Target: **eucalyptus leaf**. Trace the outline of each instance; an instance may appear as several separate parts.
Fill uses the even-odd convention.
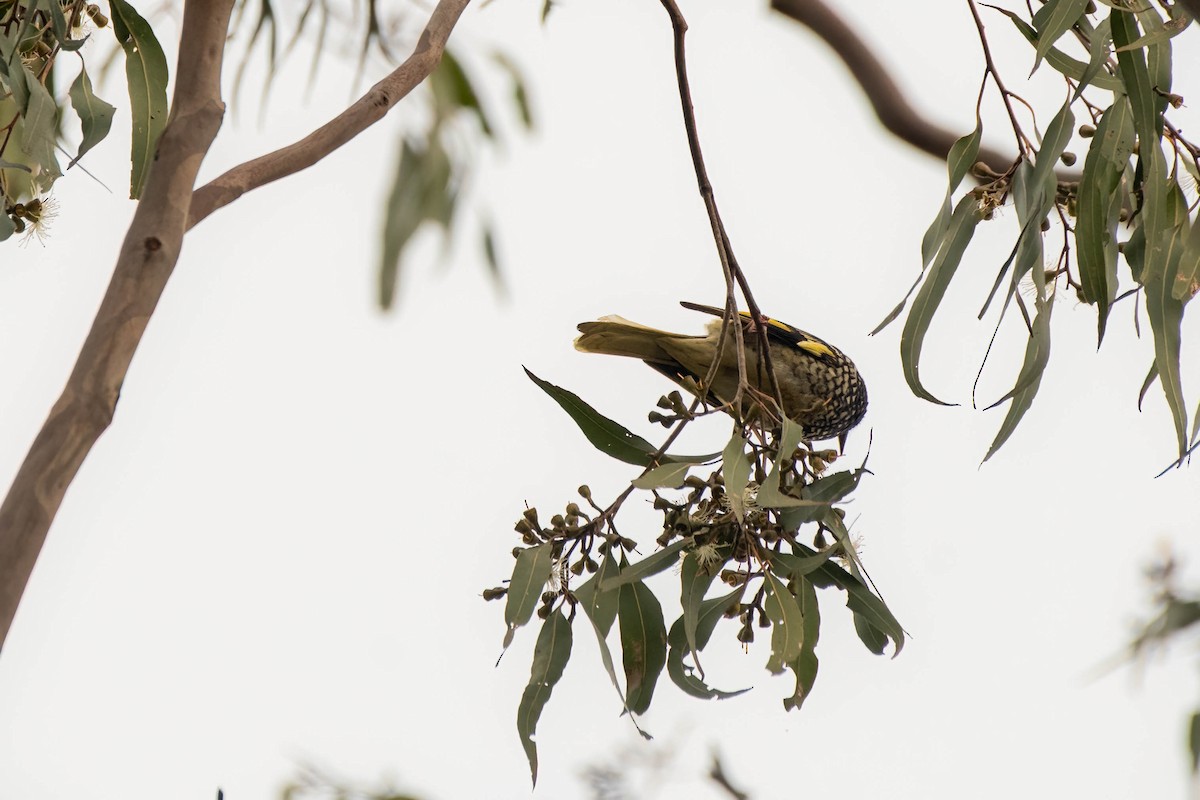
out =
[[[681,603],[686,641],[694,663],[703,679],[704,674],[698,658],[697,633],[700,609],[706,594],[715,577],[719,563],[709,564],[701,564],[695,550],[686,554],[681,564]]]
[[[576,423],[587,438],[597,449],[615,459],[639,466],[647,466],[654,462],[651,456],[659,449],[614,421],[603,416],[574,393],[543,380],[526,368],[525,372],[533,382],[560,405]],[[695,464],[713,460],[718,454],[688,456],[672,455],[661,456],[663,462]]]
[[[166,90],[169,74],[166,58],[150,24],[125,0],[110,0],[113,33],[124,52],[133,128],[132,141],[130,198],[137,199],[140,195],[149,169],[155,155],[158,139],[167,122],[168,110]]]
[[[657,680],[666,662],[666,644],[667,634],[660,604],[653,592],[640,581],[621,585],[618,609],[623,663],[626,679],[626,695],[627,707],[633,714],[644,714],[649,708]]]
[[[91,149],[108,135],[116,109],[95,95],[85,67],[81,64],[80,73],[69,89],[69,95],[73,107],[81,122],[82,138],[75,156],[68,165],[68,170],[76,163]]]
[[[572,626],[561,611],[555,611],[545,620],[535,646],[530,679],[524,691],[518,708],[517,721],[517,730],[530,766],[532,782],[536,786],[538,767],[537,747],[534,738],[541,714],[552,693],[554,687],[561,678],[572,649]]]
[[[1050,0],[1033,16],[1034,26],[1038,34],[1035,50],[1035,62],[1030,74],[1035,71],[1054,43],[1075,24],[1083,14],[1089,0]]]
[[[676,565],[679,561],[678,554],[684,547],[690,544],[692,540],[684,538],[676,541],[641,560],[621,569],[619,575],[603,580],[599,587],[601,591],[607,591],[645,578],[666,570]]]
[[[799,655],[796,660],[788,665],[796,677],[796,687],[792,696],[784,699],[784,708],[789,711],[799,709],[812,690],[818,670],[818,661],[815,651],[819,636],[820,624],[819,608],[814,585],[809,580],[799,579],[797,583],[797,601],[800,605],[804,620],[804,641]]]
[[[505,613],[506,632],[503,645],[506,649],[511,644],[516,628],[529,622],[537,606],[545,585],[549,578],[553,567],[552,551],[550,544],[541,544],[521,551],[517,558],[509,585],[507,595]]]
[[[1084,301],[1098,306],[1098,343],[1103,340],[1109,309],[1115,297],[1116,287],[1117,227],[1120,211],[1120,183],[1135,141],[1132,112],[1127,98],[1119,95],[1101,117],[1086,157],[1078,193],[1078,210],[1076,226],[1077,258]]]
[[[938,399],[925,388],[919,377],[920,358],[923,341],[935,313],[970,241],[976,226],[981,219],[976,198],[970,193],[960,199],[953,213],[937,255],[924,281],[913,300],[900,339],[902,371],[910,388],[916,396],[940,405],[955,405]]]
[[[795,598],[788,589],[785,582],[774,575],[769,568],[763,573],[767,591],[763,606],[772,624],[771,653],[767,663],[767,670],[773,674],[778,674],[799,657],[804,641],[804,621],[803,614]]]
[[[669,650],[667,660],[667,671],[674,683],[687,694],[703,699],[724,699],[744,693],[750,689],[727,691],[711,687],[694,674],[699,665],[695,669],[682,660],[691,652],[702,650],[707,645],[716,626],[741,595],[741,589],[736,589],[727,595],[703,601],[699,606],[696,616],[695,647],[690,646],[685,632],[684,617],[678,618],[673,624],[668,635]]]

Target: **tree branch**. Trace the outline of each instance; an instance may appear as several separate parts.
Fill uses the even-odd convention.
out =
[[[189,229],[217,210],[232,202],[247,192],[312,166],[384,117],[391,108],[425,79],[439,64],[451,31],[470,0],[439,0],[411,56],[394,71],[374,86],[362,97],[339,115],[298,142],[237,166],[195,191],[192,199]]]
[[[0,509],[0,647],[6,638],[19,602],[51,524],[67,490],[88,453],[110,422],[132,357],[177,260],[185,232],[192,189],[200,165],[220,127],[225,108],[220,95],[221,65],[233,0],[188,0],[185,7],[172,109],[138,205],[119,254],[110,285],[64,389],[25,458]]]
[[[771,8],[807,27],[828,44],[850,71],[871,104],[882,125],[895,136],[928,154],[944,159],[959,135],[927,120],[909,103],[887,69],[855,31],[819,0],[772,0]],[[1015,156],[984,147],[979,150],[978,160],[983,161],[996,173],[1005,174],[1013,162]],[[1078,181],[1079,175],[1059,175],[1060,181]]]

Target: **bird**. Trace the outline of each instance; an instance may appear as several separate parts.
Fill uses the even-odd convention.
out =
[[[783,413],[803,427],[805,439],[814,441],[837,438],[844,451],[847,433],[862,421],[869,401],[865,382],[852,360],[836,347],[815,336],[776,319],[763,316],[771,360],[779,386]],[[717,353],[723,320],[709,321],[705,335],[680,334],[653,328],[613,315],[578,324],[580,335],[573,344],[578,351],[637,358],[690,391],[704,380]],[[727,407],[738,392],[738,371],[732,326],[719,363],[704,400]],[[744,328],[745,362],[749,386],[768,397],[774,395],[768,378],[758,364],[758,341],[750,312],[742,311],[739,316]],[[726,313],[720,308],[682,301],[684,307],[721,317]],[[742,412],[748,414],[760,401],[744,396]]]

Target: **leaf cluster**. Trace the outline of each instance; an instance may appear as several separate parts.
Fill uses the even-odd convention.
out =
[[[0,150],[0,193],[5,211],[0,217],[0,241],[25,231],[38,232],[44,227],[52,207],[46,196],[63,173],[57,154],[69,155],[68,170],[108,135],[116,108],[95,95],[81,47],[97,30],[111,31],[124,54],[133,129],[131,148],[131,197],[138,197],[160,133],[167,121],[167,63],[151,27],[126,0],[111,0],[111,21],[97,5],[79,0],[11,0],[0,3]],[[80,68],[66,95],[80,122],[80,142],[73,157],[60,145],[63,101],[55,96],[54,83],[60,54],[73,52],[80,58]]]
[[[980,222],[992,220],[998,207],[1014,206],[1019,232],[978,315],[981,320],[1001,297],[996,328],[1012,309],[1019,311],[1027,339],[1023,364],[1013,387],[988,408],[1007,403],[1009,408],[985,460],[1006,442],[1032,404],[1049,361],[1054,300],[1066,292],[1097,309],[1098,345],[1103,342],[1112,306],[1125,297],[1141,295],[1154,339],[1154,361],[1142,386],[1142,396],[1156,379],[1160,381],[1174,421],[1179,463],[1200,443],[1200,408],[1190,429],[1180,373],[1181,325],[1184,308],[1200,289],[1200,222],[1183,189],[1200,179],[1200,149],[1170,123],[1168,113],[1183,102],[1172,90],[1171,38],[1186,28],[1191,18],[1175,4],[1166,20],[1149,2],[1105,3],[1102,9],[1088,0],[1049,0],[1026,18],[999,7],[1034,49],[1033,70],[1047,63],[1063,80],[1066,99],[1037,138],[1028,136],[1018,121],[1011,100],[1034,109],[1005,86],[993,66],[982,24],[979,32],[988,60],[979,102],[989,79],[995,83],[1012,121],[1019,156],[1000,175],[976,160],[984,130],[977,104],[975,130],[955,143],[948,156],[949,183],[943,202],[922,241],[922,271],[913,287],[875,332],[908,310],[900,340],[903,373],[914,395],[943,404],[923,383],[919,368],[925,336]],[[1086,146],[1082,174],[1062,174],[1057,167],[1076,164],[1072,144]],[[970,172],[979,185],[959,194],[959,187]],[[1071,56],[1069,38],[1084,58]],[[1058,245],[1049,241],[1057,228]]]
[[[703,699],[723,699],[745,692],[712,687],[700,662],[722,619],[736,647],[748,649],[762,630],[770,644],[766,667],[771,674],[792,673],[795,688],[784,700],[785,709],[799,709],[813,688],[818,670],[817,647],[821,621],[817,589],[843,590],[859,636],[872,653],[882,654],[890,640],[895,655],[903,648],[905,632],[866,579],[838,502],[845,500],[867,472],[865,466],[838,472],[825,471],[838,454],[804,445],[802,428],[786,418],[773,430],[739,423],[722,453],[709,456],[670,456],[601,414],[576,395],[530,374],[531,379],[568,412],[596,448],[618,460],[647,467],[616,502],[601,508],[586,485],[579,488],[580,498],[546,520],[532,507],[514,525],[521,540],[508,584],[485,590],[484,599],[505,599],[506,648],[519,628],[537,616],[542,621],[529,681],[519,705],[517,727],[535,782],[538,762],[534,735],[541,714],[572,653],[574,624],[581,616],[597,639],[602,663],[624,711],[635,717],[647,713],[663,670],[684,693]],[[661,520],[654,552],[633,561],[640,542],[619,532],[615,515],[626,497],[635,490],[649,492]],[[659,596],[646,580],[672,568],[678,573],[681,614],[668,628]],[[619,625],[620,677],[609,636],[615,623]],[[661,399],[658,407],[683,410],[678,396]],[[801,538],[803,525],[812,527],[811,538]]]

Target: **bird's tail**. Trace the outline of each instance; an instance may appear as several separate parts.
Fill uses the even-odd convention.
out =
[[[610,315],[595,321],[578,324],[581,335],[573,342],[576,349],[583,352],[606,354],[636,358],[658,364],[675,364],[677,360],[659,345],[662,340],[704,338],[664,331],[639,324],[615,315]]]

